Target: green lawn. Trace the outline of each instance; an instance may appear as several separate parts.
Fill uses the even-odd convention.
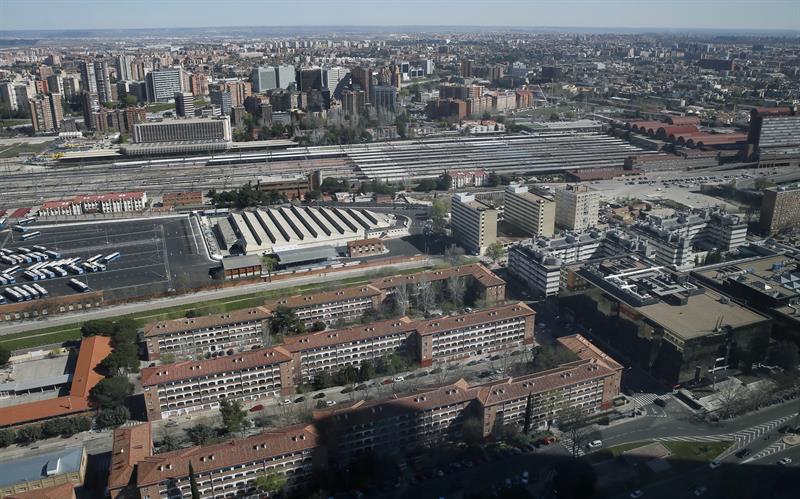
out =
[[[12,158],[24,153],[38,153],[48,148],[49,142],[45,142],[43,143],[37,143],[33,144],[23,143],[15,143],[9,146],[4,145],[0,145],[0,158]]]
[[[146,110],[153,113],[158,112],[170,110],[174,110],[175,106],[173,103],[162,103],[156,104],[146,106]]]
[[[306,293],[310,291],[322,291],[338,287],[366,283],[382,275],[399,275],[419,272],[426,269],[420,268],[398,270],[389,268],[371,272],[362,276],[352,277],[330,282],[310,284],[280,289],[246,294],[233,297],[202,301],[178,306],[162,308],[119,316],[134,319],[140,327],[151,322],[174,319],[184,317],[189,310],[196,310],[201,315],[226,312],[259,306],[265,301],[284,296]],[[80,339],[80,329],[82,322],[61,326],[55,326],[1,336],[0,344],[12,350],[16,350],[54,344],[72,340]]]
[[[624,452],[652,443],[649,441],[642,441],[638,442],[633,442],[610,447],[588,454],[585,459],[594,464],[618,457]]]
[[[707,442],[680,442],[676,441],[672,442],[662,442],[664,446],[668,448],[672,454],[668,459],[675,460],[709,462],[717,457],[732,445],[733,441]]]
[[[27,124],[31,124],[31,120],[27,119],[0,119],[0,128],[4,128],[14,126]]]

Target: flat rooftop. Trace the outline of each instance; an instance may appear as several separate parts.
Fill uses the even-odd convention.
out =
[[[20,483],[74,472],[79,470],[83,459],[84,448],[81,446],[68,448],[58,451],[33,455],[29,454],[23,459],[13,459],[0,463],[0,488]]]
[[[796,260],[784,255],[769,256],[724,263],[705,269],[693,272],[693,274],[723,286],[727,279],[732,279],[755,290],[772,296],[781,300],[800,295],[800,266]]]
[[[723,295],[706,289],[704,293],[688,297],[686,305],[674,305],[661,301],[655,304],[638,307],[636,310],[649,319],[661,325],[683,340],[690,340],[714,333],[719,320],[721,319],[721,326],[729,326],[733,328],[739,328],[767,321],[767,317],[750,310],[729,300],[723,300]]]

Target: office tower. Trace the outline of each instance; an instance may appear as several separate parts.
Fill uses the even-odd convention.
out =
[[[333,96],[340,82],[346,77],[349,72],[348,68],[340,67],[334,67],[325,69],[326,76],[327,88]]]
[[[0,82],[0,102],[8,107],[10,111],[15,111],[18,109],[16,96],[13,84],[14,83],[7,81],[3,82]]]
[[[342,110],[345,115],[357,115],[363,113],[366,105],[366,93],[362,90],[344,90],[342,93]]]
[[[61,98],[61,94],[46,93],[48,94],[40,94],[29,100],[29,108],[34,132],[51,132],[58,131],[63,116]]]
[[[95,67],[93,63],[85,61],[79,61],[79,68],[81,80],[81,89],[84,91],[96,94],[98,92],[97,85],[97,79],[95,73]]]
[[[543,80],[552,81],[556,81],[560,80],[563,76],[563,72],[561,67],[551,66],[542,66],[541,76]]]
[[[553,200],[529,191],[527,186],[517,185],[511,185],[506,188],[504,199],[504,218],[506,222],[524,231],[526,235],[535,236],[553,236],[554,230],[556,205]]]
[[[231,141],[231,129],[229,117],[225,116],[221,118],[189,118],[181,120],[166,120],[158,122],[146,122],[135,124],[133,128],[133,142],[138,143],[148,143],[182,141]]]
[[[276,87],[279,88],[288,89],[291,84],[296,83],[295,67],[291,65],[280,65],[275,67],[276,77]]]
[[[483,255],[488,247],[497,240],[497,225],[498,211],[493,207],[476,199],[474,194],[466,193],[457,193],[453,199],[451,211],[452,215],[451,224],[453,231],[453,235],[466,250],[477,255]]]
[[[473,75],[472,65],[472,61],[468,59],[460,61],[460,75],[465,78],[470,77]]]
[[[205,74],[201,73],[194,73],[190,76],[189,81],[190,85],[189,89],[194,96],[205,96],[209,94],[208,82],[208,78]]]
[[[87,129],[95,129],[93,114],[100,110],[100,104],[96,93],[88,92],[84,92],[81,94],[82,102],[82,108],[84,120],[84,124]]]
[[[425,75],[428,76],[433,74],[434,68],[434,61],[430,59],[426,59],[422,61],[422,67]]]
[[[253,84],[253,91],[262,93],[278,87],[277,80],[277,75],[275,67],[255,67],[251,72],[251,77]]]
[[[94,61],[94,71],[96,79],[96,85],[98,96],[101,103],[109,102],[114,100],[110,83],[110,79],[107,61]]]
[[[175,101],[176,115],[180,117],[194,117],[194,97],[192,93],[186,92],[177,92],[175,95]]]
[[[115,61],[116,69],[116,76],[117,80],[130,80],[134,79],[131,65],[134,61],[134,57],[130,55],[123,54],[116,57]]]
[[[367,102],[371,102],[372,76],[372,70],[360,67],[356,67],[351,70],[352,81],[354,89],[359,90],[359,89],[364,91]]]
[[[61,76],[53,74],[47,77],[46,81],[49,93],[54,93],[63,94],[63,87],[61,81]]]
[[[577,185],[569,185],[565,188],[556,190],[555,194],[556,210],[556,225],[570,230],[582,231],[595,226],[598,222],[599,210],[599,193],[589,188],[588,186],[575,184]]]
[[[304,92],[309,92],[312,90],[322,90],[323,88],[327,88],[327,72],[320,68],[307,68],[298,70],[297,75],[298,90]]]
[[[232,101],[230,92],[216,88],[210,91],[210,99],[212,104],[219,107],[223,116],[227,116],[230,114],[232,107]]]
[[[239,105],[232,107],[232,126],[238,127],[244,125],[244,119],[246,112],[244,106]]]
[[[396,108],[397,88],[393,86],[378,85],[373,88],[373,106],[380,112],[395,112]]]
[[[147,73],[147,87],[149,100],[153,102],[168,102],[174,98],[175,93],[182,91],[181,85],[182,81],[181,75],[182,71],[180,68],[165,68]]]

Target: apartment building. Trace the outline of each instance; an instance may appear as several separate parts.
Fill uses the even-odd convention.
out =
[[[555,224],[560,227],[571,230],[582,231],[593,227],[597,225],[599,214],[599,193],[584,185],[577,184],[566,186],[566,188],[556,190],[555,195],[556,209]]]
[[[448,268],[398,276],[390,276],[374,280],[371,284],[385,293],[385,296],[390,296],[398,286],[404,285],[414,287],[424,283],[446,281],[451,278],[464,278],[468,280],[467,287],[476,286],[478,293],[478,297],[485,300],[489,304],[499,303],[505,299],[505,281],[497,276],[484,266],[478,263],[473,264],[457,266]]]
[[[762,230],[768,234],[772,234],[789,229],[795,229],[800,226],[800,184],[796,185],[782,186],[765,189],[760,213],[760,225]]]
[[[383,299],[383,293],[373,285],[365,285],[307,295],[296,295],[268,302],[266,306],[273,310],[280,306],[291,308],[306,327],[310,327],[314,322],[320,321],[329,326],[335,325],[339,320],[348,322],[360,319],[364,312],[370,309],[377,309]]]
[[[155,420],[195,411],[216,408],[221,400],[253,401],[280,394],[292,393],[294,385],[291,374],[291,355],[283,348],[266,348],[248,352],[198,361],[189,361],[142,369],[141,376],[148,419]]]
[[[453,198],[451,212],[451,224],[454,236],[465,249],[474,254],[483,255],[489,245],[497,241],[497,228],[498,210],[487,204],[476,200],[475,195],[470,193],[457,193]]]
[[[145,325],[143,335],[148,360],[156,360],[165,354],[171,354],[178,358],[199,358],[204,355],[228,350],[243,351],[265,344],[264,337],[268,334],[271,311],[264,307],[252,308],[199,317],[162,321]]]
[[[413,354],[415,341],[411,339],[417,330],[418,324],[406,317],[403,318],[377,322],[330,331],[325,331],[287,338],[281,346],[292,355],[293,376],[297,383],[309,383],[321,372],[334,372],[349,366],[359,367],[363,362],[371,361],[401,351]]]
[[[413,448],[459,437],[465,420],[474,418],[481,422],[486,438],[505,425],[523,425],[528,396],[532,399],[532,415],[531,422],[534,427],[546,427],[557,423],[561,410],[578,407],[590,414],[613,408],[613,399],[619,395],[623,367],[578,334],[559,339],[564,346],[578,354],[579,360],[567,363],[550,370],[479,385],[470,385],[463,379],[451,384],[395,395],[386,400],[360,401],[315,413],[316,426],[325,439],[332,466],[344,466],[362,453],[369,451],[384,453]]]
[[[152,143],[194,141],[212,141],[231,142],[232,136],[230,118],[226,116],[221,118],[197,118],[175,119],[142,123],[138,123],[133,126],[133,142],[138,143]]]
[[[444,362],[503,349],[533,344],[534,340],[534,324],[535,312],[523,302],[514,303],[463,315],[444,317],[423,321],[417,325],[417,334],[419,338],[419,358],[422,366],[430,366],[435,362]]]
[[[255,487],[255,481],[258,476],[273,472],[286,477],[286,492],[291,493],[312,479],[312,471],[325,468],[324,448],[320,444],[320,439],[314,427],[299,425],[266,432],[255,436],[233,440],[209,446],[197,446],[154,455],[148,431],[138,429],[147,425],[134,426],[139,431],[133,434],[124,427],[115,431],[109,482],[112,498],[119,496],[122,491],[146,499],[171,499],[192,496],[189,469],[191,462],[200,498],[254,498],[263,496]],[[133,483],[111,488],[111,484],[120,484],[125,477],[133,477]],[[125,460],[132,454],[137,456],[137,460]],[[145,457],[140,457],[142,448],[147,449]]]
[[[553,199],[536,193],[530,192],[527,186],[519,185],[511,185],[506,188],[504,200],[504,220],[515,227],[523,231],[526,235],[551,237],[554,232],[556,204]]]

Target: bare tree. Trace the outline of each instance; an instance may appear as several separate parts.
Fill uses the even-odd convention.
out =
[[[436,293],[430,280],[425,282],[421,282],[417,284],[417,306],[422,312],[427,313],[436,307]]]
[[[466,290],[466,282],[464,278],[460,276],[454,276],[447,279],[447,286],[448,292],[453,303],[457,307],[461,307],[463,304],[464,297]]]
[[[719,403],[719,407],[717,413],[720,418],[726,419],[736,415],[742,412],[748,398],[748,390],[736,382],[731,378],[719,387],[716,393],[717,399]]]
[[[572,442],[570,450],[574,457],[578,457],[578,451],[589,439],[592,433],[592,429],[589,424],[586,412],[582,408],[578,407],[567,406],[560,410],[558,416],[558,422],[559,428]]]
[[[410,303],[409,293],[406,284],[401,285],[396,287],[393,294],[393,298],[395,309],[398,315],[403,316],[407,313]]]

